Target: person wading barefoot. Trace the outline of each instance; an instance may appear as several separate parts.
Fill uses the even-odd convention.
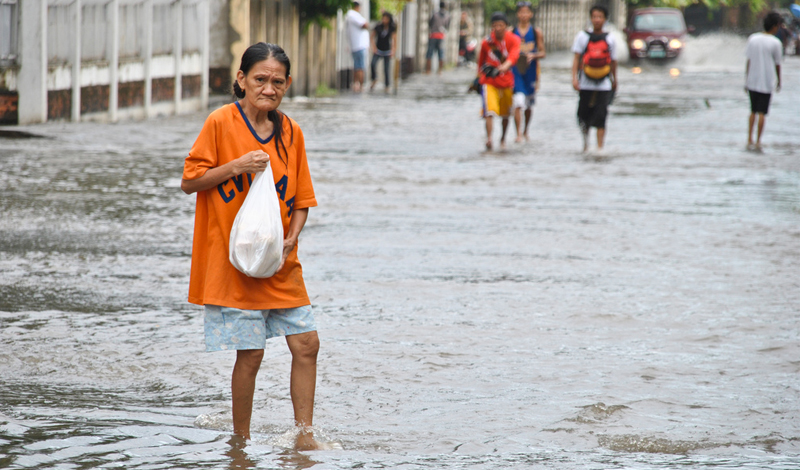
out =
[[[502,131],[500,143],[501,148],[505,148],[505,137],[511,111],[514,82],[514,75],[510,70],[517,62],[520,52],[520,38],[508,30],[508,19],[502,12],[495,12],[491,18],[491,33],[483,40],[478,60],[478,75],[479,81],[482,86],[481,92],[483,100],[483,116],[485,120],[487,138],[485,146],[487,150],[492,150],[493,116],[498,116],[502,118]]]
[[[249,47],[243,54],[234,87],[238,101],[220,108],[209,115],[185,162],[181,189],[188,194],[197,193],[189,297],[189,302],[205,306],[205,342],[207,351],[236,350],[236,358],[231,381],[234,434],[249,440],[256,377],[259,370],[268,338],[284,336],[292,356],[290,389],[298,435],[295,448],[305,450],[320,448],[312,433],[317,357],[319,342],[314,319],[297,255],[299,236],[308,216],[309,208],[317,205],[306,158],[303,134],[298,124],[277,109],[291,84],[290,61],[283,49],[273,44],[259,43]],[[266,170],[268,161],[273,174],[263,176],[273,178],[280,205],[284,236],[281,266],[270,278],[251,278],[240,272],[229,262],[228,241],[234,220],[248,193],[254,173]]]
[[[583,151],[587,152],[589,148],[589,131],[591,127],[596,127],[597,147],[601,152],[604,145],[607,111],[612,93],[616,91],[618,83],[617,76],[617,60],[616,43],[613,36],[603,31],[608,14],[607,8],[596,4],[590,10],[592,31],[581,31],[576,36],[571,50],[574,54],[572,69],[573,88],[580,94],[577,116],[583,139]]]

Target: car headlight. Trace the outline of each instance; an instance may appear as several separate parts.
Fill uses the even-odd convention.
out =
[[[669,41],[669,48],[674,49],[680,49],[682,46],[682,42],[678,39],[673,39]]]
[[[643,49],[646,47],[644,41],[640,39],[636,39],[632,41],[631,45],[633,49],[637,49],[638,50]]]

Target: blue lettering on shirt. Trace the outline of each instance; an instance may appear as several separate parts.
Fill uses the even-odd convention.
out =
[[[235,191],[232,189],[229,193],[225,194],[224,186],[231,180],[226,180],[218,185],[217,187],[218,191],[222,198],[225,203],[228,203],[235,198]]]
[[[233,200],[237,193],[242,193],[244,190],[244,174],[242,174],[231,178],[221,183],[216,187],[223,200],[226,204]],[[225,193],[225,187],[231,180],[234,184],[234,187],[229,192]],[[248,186],[252,185],[252,178],[251,174],[247,173]]]
[[[292,198],[285,202],[285,203],[289,210],[287,216],[290,218],[293,212],[293,208],[295,197],[292,197]]]
[[[216,187],[223,200],[226,204],[233,200],[236,196],[244,191],[244,174],[231,178],[221,183]],[[284,201],[288,209],[288,217],[292,216],[295,197],[285,201],[286,194],[288,187],[288,178],[285,174],[275,185],[276,191],[282,201]],[[250,173],[246,173],[248,186],[251,186],[253,177]],[[226,192],[225,186],[232,181],[235,186]]]
[[[282,201],[285,200],[288,183],[288,179],[285,174],[275,185],[276,190],[278,193]]]

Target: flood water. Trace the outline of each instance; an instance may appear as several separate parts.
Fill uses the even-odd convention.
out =
[[[619,91],[609,117],[606,153],[583,156],[575,116],[577,97],[569,84],[569,54],[553,54],[546,60],[529,143],[485,154],[478,96],[465,94],[472,71],[452,70],[439,77],[416,76],[403,83],[399,96],[369,95],[286,102],[281,108],[303,127],[319,207],[312,209],[299,248],[321,338],[315,423],[328,451],[293,452],[288,351],[282,339],[269,344],[256,388],[253,439],[245,448],[231,442],[229,379],[233,353],[204,353],[201,308],[186,303],[195,199],[179,191],[183,160],[204,121],[205,113],[118,124],[56,123],[24,128],[47,138],[0,140],[0,468],[463,469],[552,468],[557,469],[800,468],[800,58],[786,58],[783,91],[773,96],[761,154],[745,151],[748,100],[742,89],[744,39],[732,35],[692,38],[684,57],[670,65],[621,66]]]

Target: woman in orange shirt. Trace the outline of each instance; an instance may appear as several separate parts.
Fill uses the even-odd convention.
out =
[[[274,44],[258,43],[248,48],[243,55],[234,88],[238,101],[220,108],[209,115],[185,162],[181,189],[188,194],[197,193],[189,302],[205,306],[205,339],[207,351],[237,350],[237,357],[232,376],[233,433],[249,440],[255,381],[263,356],[266,339],[284,335],[292,355],[291,390],[295,421],[299,429],[297,444],[298,449],[312,449],[318,447],[311,431],[316,379],[316,363],[319,341],[297,254],[299,235],[307,219],[309,207],[317,206],[306,158],[303,134],[298,124],[277,109],[291,83],[290,62],[283,49]],[[251,278],[235,269],[228,259],[228,242],[233,221],[249,190],[254,174],[267,168],[269,161],[280,205],[285,237],[282,264],[276,274],[269,278]]]

